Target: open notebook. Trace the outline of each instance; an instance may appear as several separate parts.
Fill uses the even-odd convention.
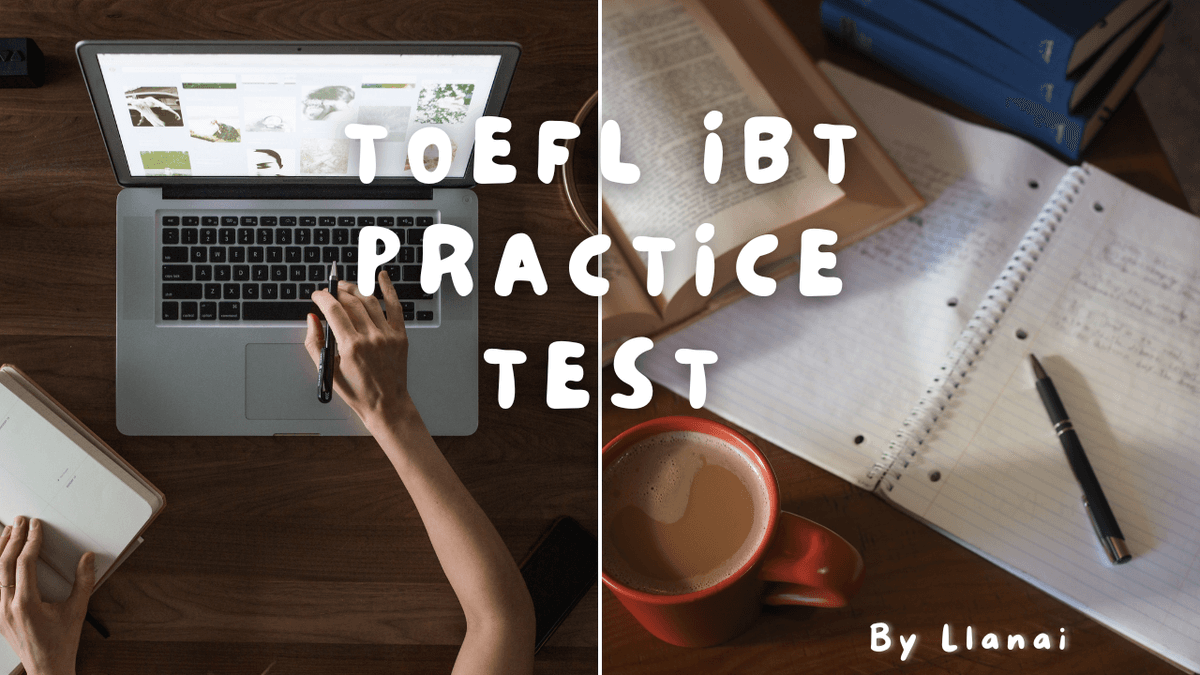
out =
[[[141,542],[140,536],[164,506],[164,496],[93,433],[12,365],[0,367],[0,523],[11,525],[15,515],[40,518],[45,525],[43,545],[37,567],[39,588],[44,601],[61,602],[70,596],[78,560],[85,551],[95,552],[97,586],[104,582]],[[22,664],[5,640],[0,639],[0,673],[17,672]]]
[[[1071,168],[1023,140],[955,119],[831,65],[821,67],[929,203],[925,210],[840,252],[835,272],[845,283],[839,297],[804,299],[786,279],[772,297],[746,299],[660,342],[638,365],[654,380],[686,396],[689,372],[672,358],[678,348],[712,349],[720,359],[707,369],[707,408],[849,481],[870,489],[980,554],[1132,639],[1194,671],[1200,670],[1200,456],[1194,445],[1200,434],[1200,220],[1087,165]],[[1111,567],[1093,532],[1077,485],[1036,391],[1028,358],[1036,353],[1057,386],[1133,553],[1132,562]]]

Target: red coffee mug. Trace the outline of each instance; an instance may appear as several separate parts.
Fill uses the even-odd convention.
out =
[[[703,590],[677,595],[661,595],[635,590],[603,573],[603,583],[648,631],[670,644],[689,647],[711,646],[725,641],[744,631],[759,613],[762,604],[842,607],[860,588],[864,579],[864,564],[858,551],[839,535],[805,518],[780,510],[778,483],[766,458],[745,436],[715,421],[677,415],[648,421],[619,434],[603,448],[602,466],[608,467],[621,453],[643,439],[667,432],[686,431],[702,433],[725,441],[751,459],[767,491],[769,512],[766,531],[750,559],[732,575]]]

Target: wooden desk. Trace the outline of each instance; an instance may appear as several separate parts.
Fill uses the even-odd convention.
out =
[[[79,673],[348,673],[449,672],[466,627],[461,609],[434,555],[416,511],[386,458],[370,438],[138,438],[122,436],[114,425],[115,287],[115,181],[72,47],[79,39],[123,39],[514,40],[524,48],[503,114],[511,120],[515,184],[480,187],[480,352],[491,347],[525,350],[529,363],[516,367],[517,403],[508,411],[496,405],[497,368],[480,361],[480,427],[473,437],[438,439],[438,444],[519,561],[555,517],[569,514],[596,532],[596,410],[550,411],[545,404],[546,348],[555,339],[587,344],[582,364],[594,364],[597,303],[574,289],[565,270],[570,251],[586,234],[573,220],[559,184],[542,185],[535,176],[536,129],[545,120],[570,120],[597,87],[596,3],[543,0],[510,3],[211,0],[204,2],[138,3],[13,0],[0,5],[0,34],[35,38],[48,60],[47,84],[38,90],[0,89],[0,288],[0,360],[18,364],[167,494],[167,509],[146,534],[146,542],[94,597],[90,609],[113,633],[107,641],[85,625],[79,656]],[[595,672],[597,647],[596,594],[584,599],[537,658],[537,672]],[[504,242],[517,231],[532,236],[547,275],[550,292],[539,298],[523,283],[506,299],[491,290]],[[583,386],[595,390],[595,369],[589,366]]]
[[[906,673],[1179,673],[1164,661],[906,515],[874,496],[749,433],[769,458],[780,480],[782,507],[830,527],[861,550],[868,570],[865,585],[847,609],[767,608],[748,632],[723,645],[706,649],[685,649],[662,643],[642,628],[608,590],[603,591],[603,666],[605,675],[666,672],[743,673],[874,673],[902,671]],[[1187,210],[1187,204],[1137,98],[1129,98],[1093,143],[1085,158],[1142,190]],[[817,20],[819,0],[794,3],[776,0],[771,3],[815,59],[827,58],[913,97],[975,122],[985,122],[980,116],[919,89],[871,61],[825,40]],[[652,403],[638,411],[620,410],[607,399],[612,393],[629,391],[607,368],[604,375],[603,441],[639,422],[677,413],[720,419],[706,411],[693,411],[685,400],[657,386]],[[1029,641],[1040,631],[1056,636],[1064,626],[1070,637],[1067,651],[965,651],[963,634],[967,625],[975,626],[977,642],[986,632],[1023,633]],[[893,650],[881,654],[870,651],[870,625],[881,620],[893,626]],[[901,664],[894,634],[919,634],[919,641],[908,661]],[[940,648],[942,625],[953,625],[958,652],[946,655]]]

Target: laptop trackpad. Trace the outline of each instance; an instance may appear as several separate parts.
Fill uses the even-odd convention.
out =
[[[248,419],[279,420],[346,419],[353,413],[335,393],[332,401],[326,405],[317,400],[316,369],[303,344],[266,344],[252,343],[245,346],[245,387],[246,415]]]

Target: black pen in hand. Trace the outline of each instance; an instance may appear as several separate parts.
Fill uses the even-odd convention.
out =
[[[1030,357],[1036,380],[1037,389],[1060,441],[1072,470],[1083,491],[1083,501],[1096,534],[1111,562],[1115,564],[1125,563],[1132,558],[1126,546],[1123,535],[1063,405],[1052,382],[1035,356]]]
[[[321,352],[320,363],[318,369],[318,400],[323,403],[329,403],[332,398],[334,366],[336,347],[336,341],[327,317],[324,332],[324,346]],[[338,280],[336,270],[336,260],[331,265],[329,277],[329,293],[336,301],[338,288]]]

